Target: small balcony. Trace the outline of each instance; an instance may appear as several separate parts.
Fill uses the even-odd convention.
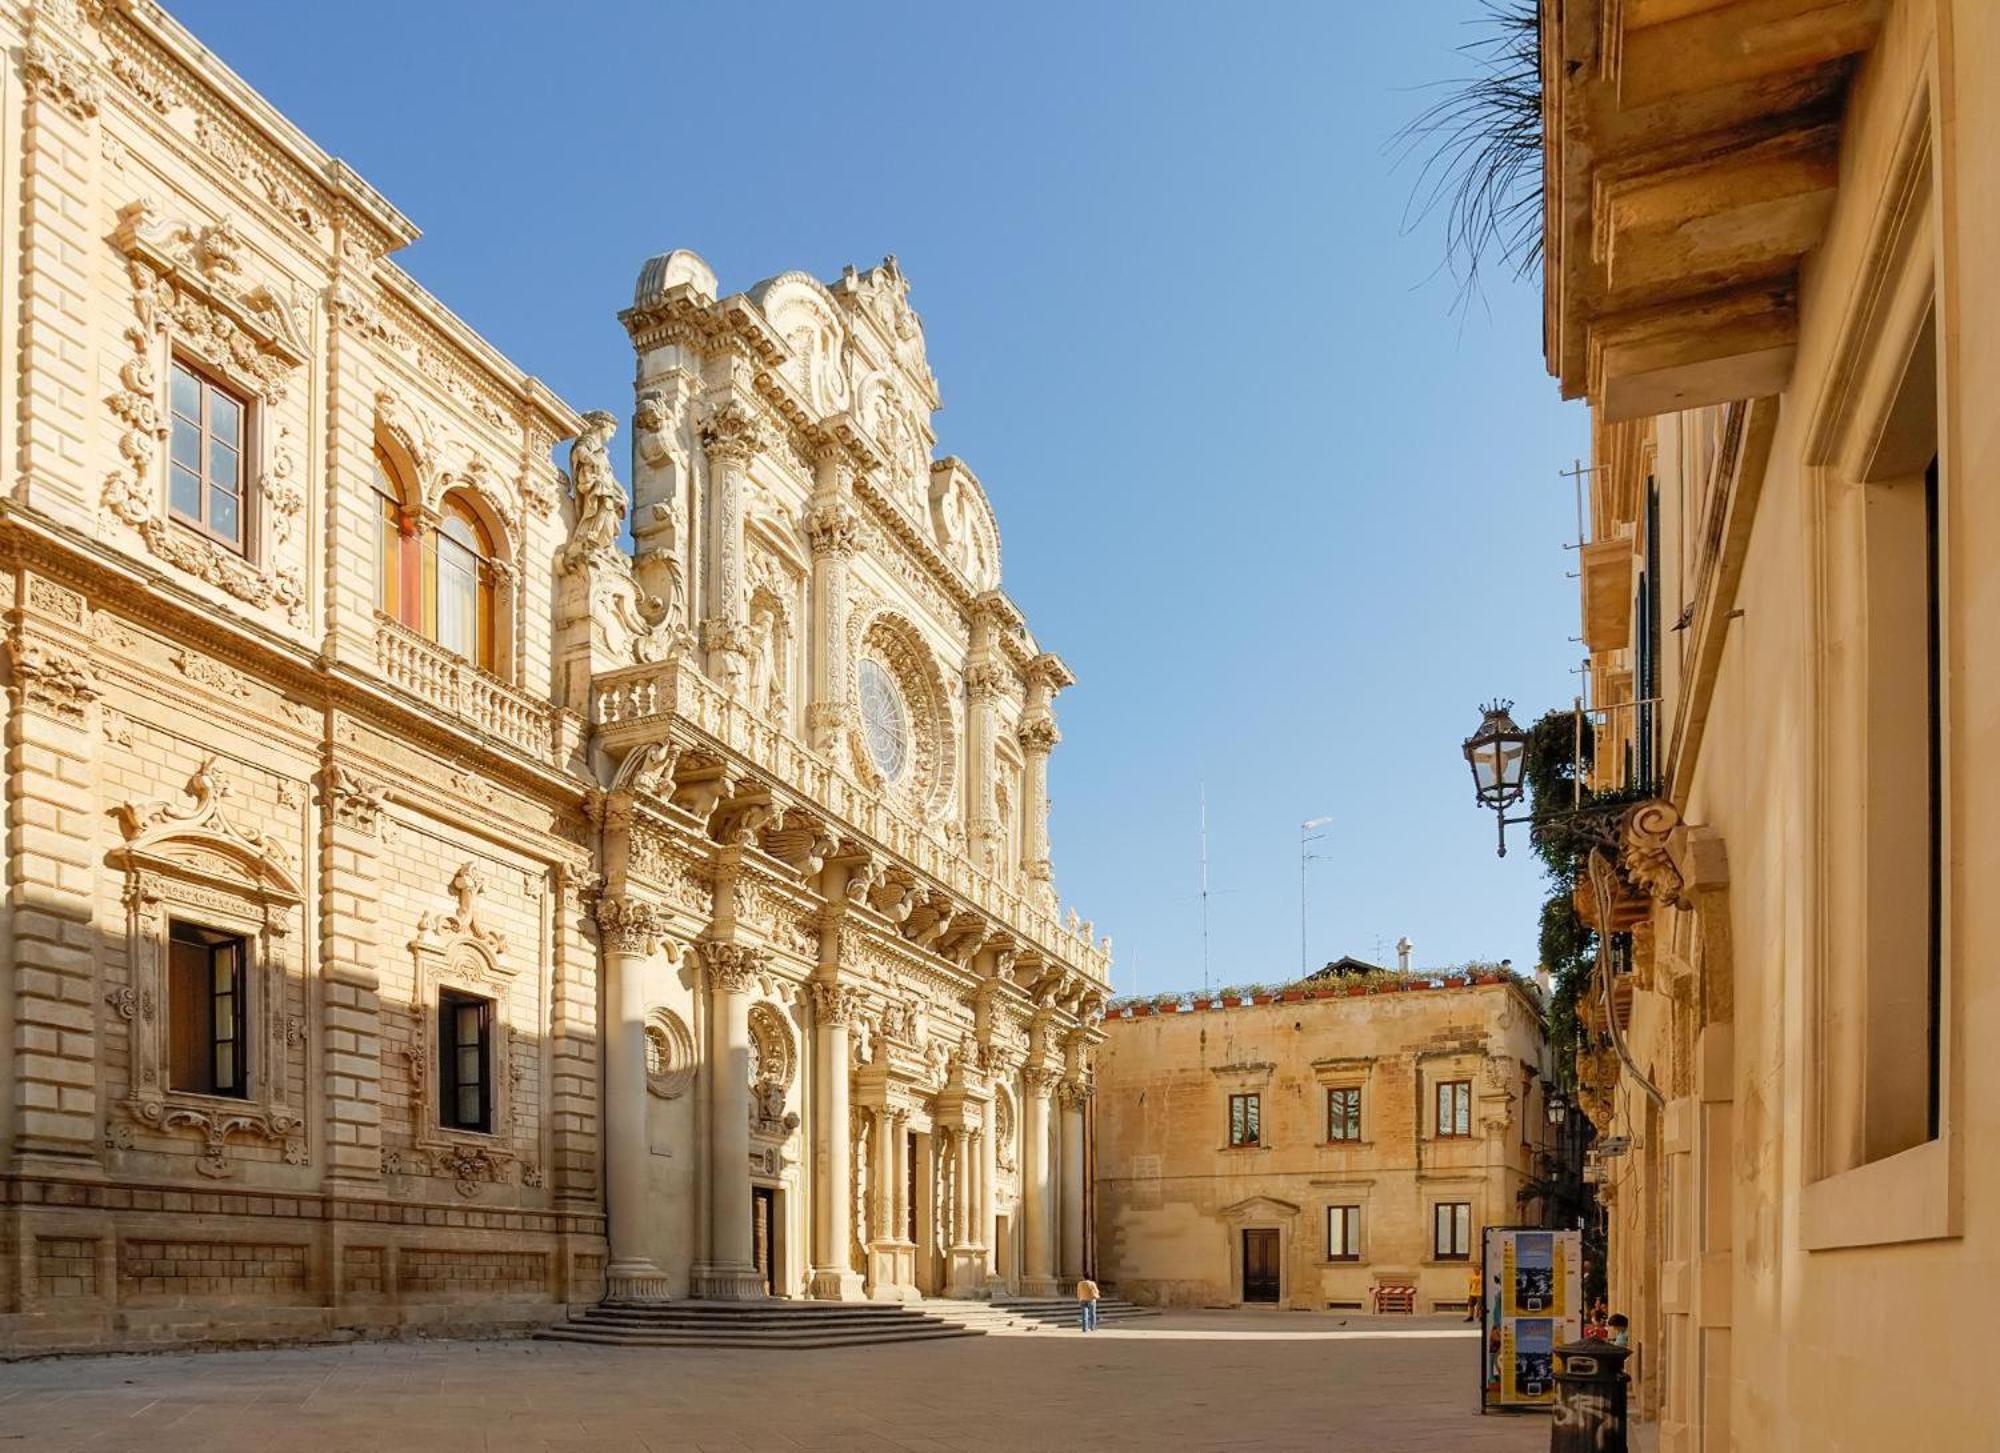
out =
[[[422,636],[384,617],[377,617],[376,668],[389,685],[417,699],[457,723],[545,762],[553,754],[550,707],[528,694],[510,686]]]

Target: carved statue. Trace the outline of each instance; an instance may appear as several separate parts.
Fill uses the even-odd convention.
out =
[[[570,473],[577,506],[577,521],[559,559],[559,568],[566,572],[605,554],[618,554],[616,543],[626,512],[626,496],[613,472],[607,446],[617,427],[612,414],[599,410],[584,414],[581,428],[570,450]]]

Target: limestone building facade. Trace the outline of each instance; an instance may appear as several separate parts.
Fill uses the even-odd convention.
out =
[[[2000,1072],[1981,1049],[2000,1028],[2000,912],[1987,888],[2000,847],[2000,769],[1984,746],[1995,737],[2000,505],[1994,491],[2000,208],[1986,141],[2000,124],[2000,12],[1977,0],[1624,7],[1572,0],[1541,5],[1546,127],[1546,356],[1566,395],[1588,400],[1594,427],[1581,605],[1598,739],[1593,786],[1643,798],[1607,826],[1578,907],[1602,933],[1579,1072],[1585,1107],[1625,1152],[1602,1162],[1611,1302],[1633,1321],[1637,1404],[1665,1450],[1986,1449],[2000,1414],[1983,1347],[1950,1329],[1995,1291],[2000,1243]]]
[[[1283,992],[1117,1005],[1105,1021],[1095,1100],[1096,1259],[1105,1283],[1136,1302],[1192,1306],[1272,1305],[1305,1310],[1367,1310],[1397,1302],[1424,1313],[1465,1308],[1485,1226],[1543,1225],[1549,1171],[1548,1072],[1542,1004],[1535,991],[1510,974],[1400,976],[1378,973],[1304,981]]]
[[[1082,1268],[1083,1124],[1110,948],[1055,897],[1046,794],[1056,694],[1073,681],[1004,594],[995,517],[972,470],[933,451],[937,385],[895,260],[824,283],[797,272],[730,294],[692,253],[647,261],[624,319],[636,356],[627,506],[609,412],[579,413],[479,338],[391,260],[417,233],[392,205],[296,129],[149,0],[39,0],[0,6],[0,202],[19,222],[0,258],[9,367],[0,371],[0,607],[5,623],[0,936],[11,969],[0,996],[0,1343],[18,1348],[528,1324],[601,1296],[898,1298],[1049,1290]]]

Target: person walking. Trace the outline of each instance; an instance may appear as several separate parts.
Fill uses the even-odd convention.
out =
[[[1098,1303],[1102,1294],[1094,1281],[1086,1277],[1079,1280],[1076,1285],[1076,1296],[1079,1303],[1079,1315],[1080,1331],[1087,1333],[1098,1329]]]

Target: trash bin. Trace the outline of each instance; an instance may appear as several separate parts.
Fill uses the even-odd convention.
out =
[[[1550,1453],[1627,1453],[1627,1377],[1622,1368],[1632,1349],[1604,1341],[1584,1340],[1562,1345],[1555,1350],[1555,1400],[1551,1431]]]

